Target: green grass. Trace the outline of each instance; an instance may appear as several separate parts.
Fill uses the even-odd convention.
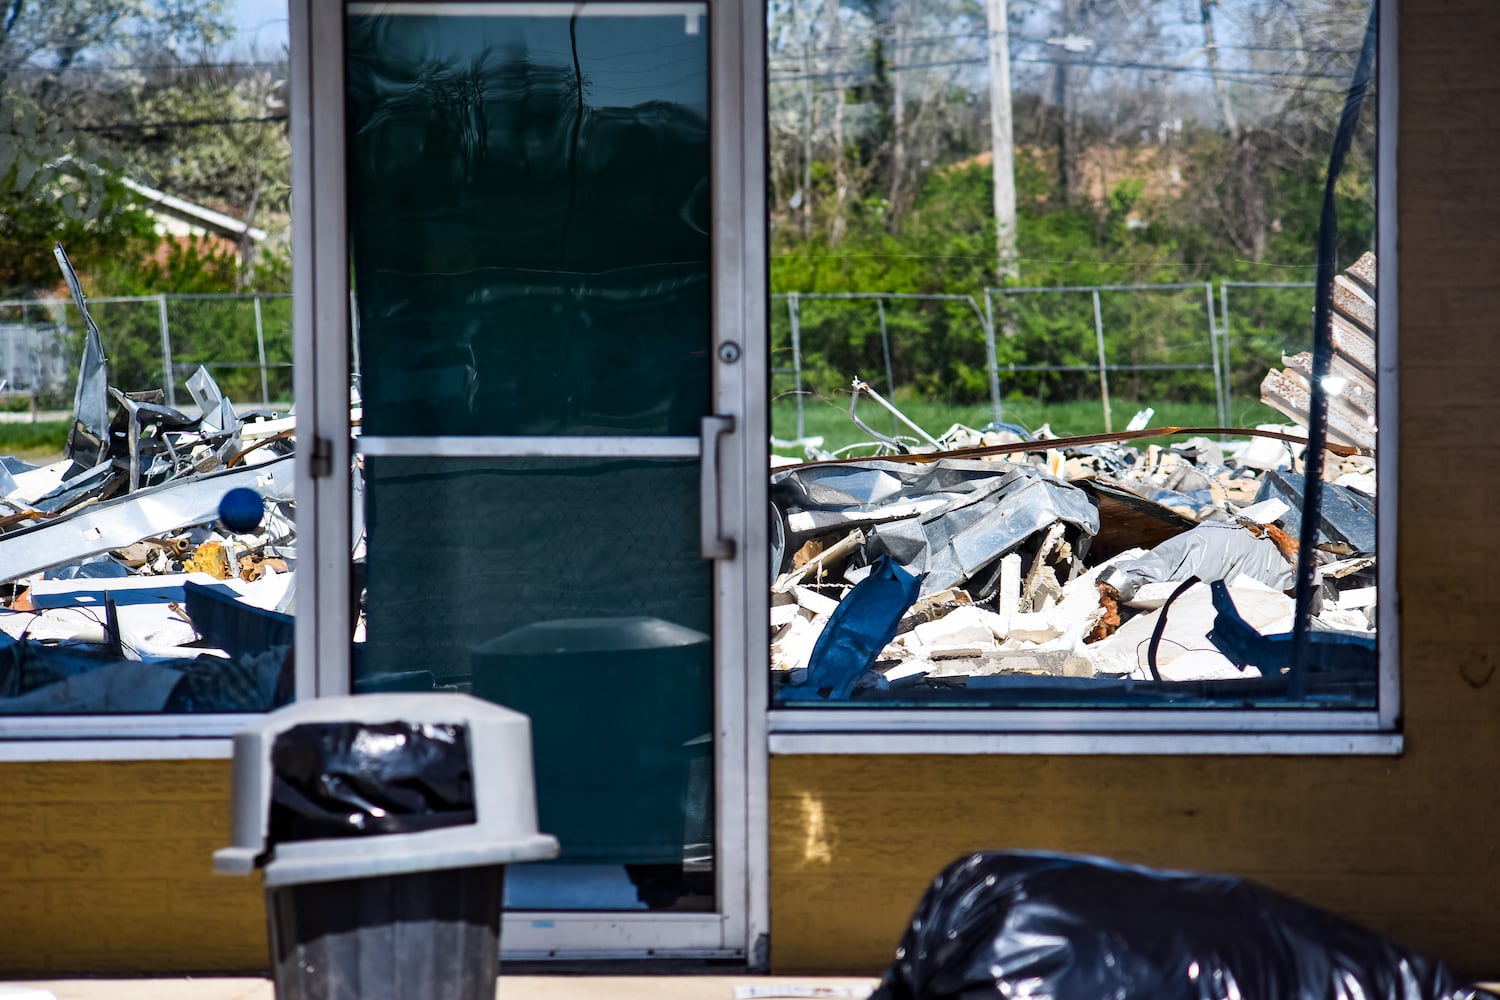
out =
[[[1048,423],[1056,436],[1067,436],[1100,433],[1105,430],[1102,405],[1097,399],[1045,404],[1030,399],[1005,402],[1002,419],[1033,431]],[[804,404],[805,437],[823,437],[823,450],[829,451],[870,440],[850,419],[847,393],[835,399],[809,397]],[[1148,404],[1115,399],[1111,401],[1112,429],[1123,430],[1137,411],[1152,404],[1156,411],[1148,426],[1218,426],[1215,402],[1171,402]],[[979,430],[993,419],[989,404],[959,406],[938,402],[911,400],[898,403],[899,410],[933,436],[938,438],[956,422]],[[874,401],[862,398],[857,411],[861,420],[880,433],[916,439],[914,432],[903,426],[893,427],[894,418]],[[772,438],[791,442],[796,436],[796,402],[788,396],[772,402]],[[1284,422],[1284,418],[1259,402],[1247,401],[1234,407],[1233,427],[1249,427],[1259,423]],[[804,458],[802,447],[773,445],[773,454]],[[1152,439],[1160,443],[1176,439]]]
[[[1048,405],[1029,400],[1006,402],[1003,411],[1004,420],[1034,431],[1045,423],[1059,436],[1096,433],[1104,431],[1102,408],[1098,400],[1079,400]],[[65,420],[36,423],[0,423],[0,453],[31,461],[63,458],[69,424]],[[849,418],[847,394],[838,399],[808,398],[804,410],[806,436],[824,438],[823,450],[832,450],[870,440]],[[915,400],[898,404],[903,413],[936,438],[956,422],[980,429],[992,419],[989,405],[955,406],[943,403]],[[1158,404],[1150,426],[1214,426],[1218,422],[1213,402],[1165,403]],[[796,435],[795,402],[786,396],[772,402],[772,437],[791,441]],[[1286,419],[1257,401],[1237,405],[1232,426],[1245,427]],[[869,399],[862,399],[858,410],[861,419],[882,434],[893,434],[891,414]],[[1113,428],[1121,430],[1142,406],[1133,401],[1111,400]],[[775,454],[805,458],[802,447],[772,446]],[[903,437],[916,437],[908,428],[894,428]]]
[[[54,461],[64,457],[68,430],[70,425],[68,421],[47,421],[36,423],[0,423],[0,455],[7,455],[29,461]]]

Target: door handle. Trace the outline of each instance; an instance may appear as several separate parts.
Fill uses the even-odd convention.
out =
[[[734,431],[736,423],[734,416],[704,415],[700,425],[700,550],[704,559],[733,559],[736,552],[735,540],[723,536],[722,530],[719,449],[721,439]]]

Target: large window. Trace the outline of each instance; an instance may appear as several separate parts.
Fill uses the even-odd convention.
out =
[[[293,616],[297,563],[290,273],[290,155],[286,121],[287,19],[285,2],[177,3],[170,19],[125,2],[18,6],[0,30],[0,180],[0,583],[0,729],[8,736],[229,735],[245,714],[268,710],[294,697]]]
[[[788,0],[769,8],[771,264],[771,688],[773,733],[907,729],[1392,731],[1397,714],[1390,585],[1377,560],[1377,483],[1390,475],[1390,430],[1377,437],[1377,349],[1393,350],[1394,332],[1375,318],[1394,261],[1377,246],[1377,218],[1391,218],[1383,131],[1372,3],[1334,0],[1009,1],[978,6],[914,0],[872,7]],[[1338,233],[1319,228],[1332,152],[1349,143],[1331,192]],[[1326,401],[1326,451],[1308,452],[1316,383]],[[1316,346],[1314,314],[1320,284],[1332,290],[1324,348]],[[1322,486],[1314,527],[1302,532],[1309,471]],[[1369,87],[1358,119],[1340,121]]]

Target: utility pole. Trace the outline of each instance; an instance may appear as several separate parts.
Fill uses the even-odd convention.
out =
[[[1200,0],[1201,20],[1214,91],[1221,110],[1227,132],[1233,138],[1237,138],[1238,134],[1237,120],[1232,108],[1221,71],[1218,47],[1213,23],[1212,8],[1217,0]]]
[[[986,0],[988,65],[989,64],[994,209],[997,231],[997,273],[1000,280],[1018,276],[1016,245],[1016,200],[1014,174],[1014,155],[1007,0]]]

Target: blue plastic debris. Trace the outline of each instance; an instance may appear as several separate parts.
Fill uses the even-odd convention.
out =
[[[883,554],[872,564],[870,574],[851,590],[832,613],[811,654],[807,681],[803,684],[783,689],[783,697],[801,698],[816,697],[838,700],[849,698],[857,679],[872,667],[882,649],[893,639],[902,617],[918,596],[922,579],[905,571],[887,555]]]
[[[1294,655],[1294,634],[1288,633],[1267,636],[1259,633],[1239,615],[1226,584],[1221,580],[1210,583],[1212,600],[1217,613],[1213,627],[1208,636],[1215,647],[1241,669],[1251,665],[1258,667],[1264,676],[1277,676],[1283,669],[1292,670]],[[1333,631],[1310,631],[1307,636],[1311,653],[1308,664],[1310,671],[1373,673],[1378,667],[1376,642],[1373,635]]]

